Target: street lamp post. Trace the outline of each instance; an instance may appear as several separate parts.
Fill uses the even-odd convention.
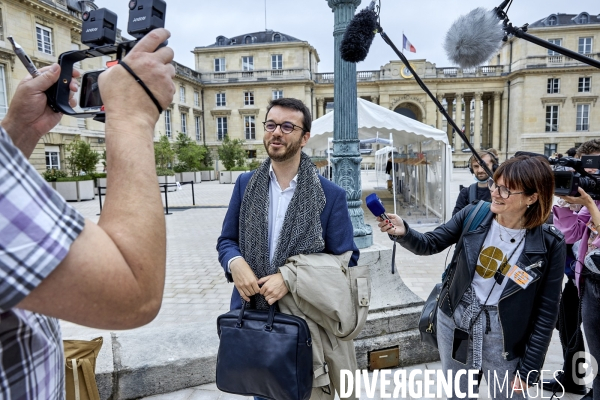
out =
[[[332,162],[333,166],[335,183],[345,189],[347,193],[348,206],[354,230],[354,239],[358,248],[366,248],[373,244],[372,229],[370,225],[365,224],[361,198],[362,194],[361,185],[360,166],[362,158],[360,156],[360,143],[358,137],[357,95],[356,70],[356,64],[342,60],[339,49],[346,27],[354,15],[356,8],[362,0],[327,0],[334,14],[335,63],[334,70],[334,133]]]

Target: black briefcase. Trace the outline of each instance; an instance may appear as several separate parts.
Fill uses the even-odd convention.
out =
[[[247,396],[255,396],[275,400],[308,400],[311,396],[313,377],[312,354],[312,341],[309,329],[305,320],[299,317],[276,312],[274,304],[268,311],[254,310],[245,310],[245,301],[241,309],[231,311],[218,317],[217,326],[220,341],[217,358],[216,375],[216,383],[219,390],[230,393]]]

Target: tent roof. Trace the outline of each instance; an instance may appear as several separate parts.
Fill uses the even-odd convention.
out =
[[[359,98],[357,103],[359,139],[370,139],[378,136],[387,139],[392,132],[394,146],[412,144],[431,139],[448,143],[448,139],[445,132],[407,117],[363,99]],[[311,137],[305,147],[311,149],[319,151],[327,149],[328,145],[328,137],[333,137],[334,112],[331,112],[312,122]]]

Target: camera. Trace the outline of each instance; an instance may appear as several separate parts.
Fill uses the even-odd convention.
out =
[[[81,112],[77,111],[70,106],[69,102],[70,90],[69,86],[72,76],[74,64],[83,60],[92,58],[116,55],[116,61],[108,61],[106,68],[114,65],[126,55],[136,44],[142,38],[153,29],[165,27],[166,5],[165,0],[130,0],[129,5],[128,33],[136,39],[116,43],[117,25],[117,14],[104,8],[82,12],[82,31],[81,40],[90,49],[69,51],[61,54],[58,59],[58,63],[61,67],[61,72],[58,81],[47,90],[48,104],[52,110],[78,118],[93,118],[98,121],[104,122],[103,105],[98,86],[98,77],[105,69],[85,72],[82,77],[81,93],[78,103]]]
[[[585,169],[591,169],[600,170],[600,156],[583,156],[579,159],[571,157],[564,157],[559,159],[551,158],[548,159],[549,163],[555,167],[554,175],[555,179],[555,194],[559,196],[579,196],[578,190],[579,186],[595,200],[600,200],[600,175],[588,173]],[[556,170],[556,166],[573,168],[573,171],[561,170]]]

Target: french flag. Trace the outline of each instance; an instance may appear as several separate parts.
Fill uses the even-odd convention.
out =
[[[407,50],[410,52],[416,53],[416,49],[410,42],[404,34],[403,35],[403,49]]]

